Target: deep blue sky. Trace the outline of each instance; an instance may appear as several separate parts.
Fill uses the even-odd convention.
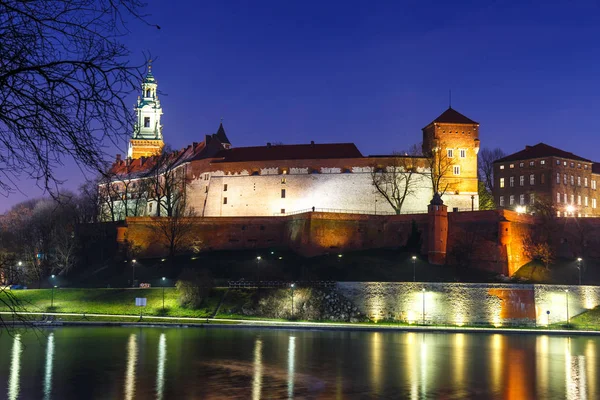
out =
[[[127,40],[138,63],[144,50],[157,59],[153,68],[162,96],[165,141],[176,148],[202,139],[204,134],[216,132],[221,116],[233,146],[249,146],[278,141],[288,144],[310,142],[355,142],[363,154],[380,154],[403,149],[420,140],[422,128],[448,107],[448,89],[452,90],[452,107],[479,122],[482,147],[501,147],[507,154],[541,141],[598,161],[600,118],[600,8],[593,2],[497,2],[401,1],[379,2],[275,1],[271,2],[201,1],[149,1],[149,20],[161,26],[160,31],[135,23]],[[67,187],[76,187],[84,179],[77,169],[63,172]],[[24,198],[19,194],[0,201],[2,210]],[[33,197],[41,192],[33,188],[25,192]]]

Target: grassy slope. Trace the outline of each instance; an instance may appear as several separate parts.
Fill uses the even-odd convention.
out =
[[[520,268],[515,275],[516,279],[533,283],[569,284],[576,285],[579,279],[577,265],[574,259],[558,259],[547,270],[543,265],[538,262],[531,262]],[[590,261],[583,266],[582,277],[582,284],[587,285],[596,285],[600,284],[600,269],[597,268],[595,263]]]
[[[165,288],[165,313],[162,312],[162,289],[56,289],[54,293],[54,308],[50,307],[51,303],[51,289],[11,291],[29,312],[37,312],[50,311],[55,312],[139,315],[141,309],[135,306],[135,297],[147,297],[147,305],[142,312],[146,315],[188,317],[204,317],[211,316],[218,304],[223,293],[223,289],[215,289],[200,309],[193,310],[180,307],[177,301],[177,291],[173,288]],[[8,311],[7,307],[0,302],[0,311]]]

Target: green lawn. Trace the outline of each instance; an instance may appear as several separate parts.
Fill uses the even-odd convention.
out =
[[[214,289],[210,297],[206,299],[200,309],[188,309],[179,306],[177,299],[178,295],[175,288],[165,288],[164,295],[165,310],[163,314],[163,292],[162,288],[150,289],[61,289],[54,289],[54,307],[51,307],[51,300],[52,296],[51,289],[38,289],[11,291],[26,311],[33,312],[95,313],[106,314],[140,315],[140,307],[135,307],[135,301],[137,297],[147,298],[147,305],[143,310],[144,315],[183,317],[210,317],[214,312],[223,294],[224,289]],[[9,311],[7,305],[0,301],[0,311]],[[0,293],[0,297],[5,298],[4,294]]]

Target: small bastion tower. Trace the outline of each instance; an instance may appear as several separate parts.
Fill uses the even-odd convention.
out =
[[[138,96],[137,103],[134,109],[136,113],[137,120],[134,127],[132,138],[129,143],[128,154],[128,158],[135,159],[142,157],[147,157],[160,154],[164,145],[162,131],[163,127],[160,120],[163,112],[157,93],[157,82],[152,73],[151,62],[148,66],[148,71],[142,83],[142,96]]]

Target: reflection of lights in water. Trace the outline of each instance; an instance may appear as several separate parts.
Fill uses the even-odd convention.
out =
[[[465,344],[464,346],[465,338],[465,334],[459,333],[455,334],[454,341],[454,348],[455,352],[454,357],[454,379],[457,385],[460,387],[464,384],[465,366],[464,360],[465,356]]]
[[[502,360],[504,351],[503,347],[503,343],[504,337],[499,334],[493,334],[491,338],[492,342],[491,346],[492,350],[490,354],[491,358],[490,361],[491,373],[492,393],[500,393],[502,386]]]
[[[8,398],[11,400],[15,400],[18,398],[20,386],[19,384],[20,366],[20,360],[22,351],[21,334],[16,334],[13,341],[13,345],[12,352],[10,373],[8,385]]]
[[[135,394],[135,372],[137,360],[137,337],[135,334],[131,334],[129,338],[127,349],[127,364],[125,384],[125,399],[133,399]]]
[[[420,353],[421,382],[421,398],[427,398],[427,369],[428,365],[427,360],[427,346],[424,339],[425,337],[424,334],[421,342]]]
[[[288,345],[288,398],[292,399],[294,392],[294,386],[295,364],[295,337],[291,336],[290,335]]]
[[[255,341],[254,358],[254,371],[252,397],[255,400],[261,399],[262,377],[262,341],[258,339]]]
[[[48,341],[47,345],[46,354],[45,377],[44,382],[44,399],[50,399],[52,384],[53,363],[54,347],[54,334],[50,333],[48,337]]]
[[[157,399],[162,399],[164,395],[164,377],[166,358],[167,347],[166,344],[166,337],[165,333],[161,333],[159,340],[158,351],[158,359],[157,378],[156,383]]]
[[[569,337],[566,342],[565,351],[565,361],[566,389],[567,399],[587,399],[585,368],[585,356],[575,356],[571,354],[571,340]]]
[[[546,335],[536,336],[536,345],[537,383],[537,387],[538,393],[543,393],[547,390],[548,386],[549,358],[550,357],[549,350],[549,337]]]
[[[371,335],[371,368],[372,376],[373,392],[376,396],[380,393],[381,387],[381,364],[382,360],[381,358],[382,344],[381,340],[382,340],[380,332],[373,332]]]
[[[598,398],[599,394],[597,391],[596,374],[597,374],[596,367],[596,349],[595,340],[588,339],[586,343],[585,350],[585,356],[587,361],[586,366],[587,364],[586,372],[588,381],[587,386],[589,398]]]

